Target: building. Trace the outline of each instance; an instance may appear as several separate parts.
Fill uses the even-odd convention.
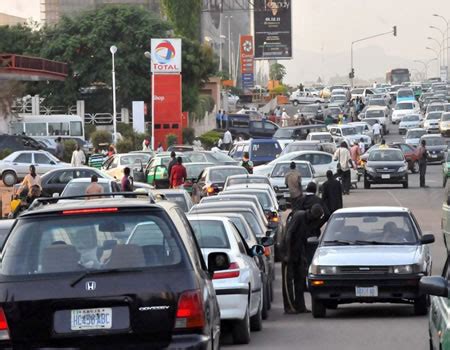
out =
[[[160,13],[160,0],[41,0],[41,18],[44,23],[51,24],[57,23],[61,17],[65,15],[68,16],[75,15],[83,11],[88,10],[95,9],[108,4],[123,4],[138,5],[150,10],[150,11]]]
[[[21,17],[13,16],[8,14],[2,13],[0,13],[0,26],[8,25],[11,26],[19,24],[25,24],[27,21],[27,19]]]

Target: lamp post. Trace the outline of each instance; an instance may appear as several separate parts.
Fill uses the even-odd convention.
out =
[[[221,34],[220,37],[220,43],[219,60],[219,71],[222,72],[223,70],[223,40],[226,39],[226,36]]]
[[[440,56],[440,52],[439,52],[436,50],[430,47],[426,47],[427,50],[433,51],[436,55],[436,61],[437,59],[439,63]],[[439,66],[438,69],[438,76],[440,76],[440,64],[437,66]]]
[[[442,39],[442,41],[441,48],[445,46],[447,45],[444,45],[445,41],[445,35],[444,31],[443,31],[439,28],[435,26],[429,26],[430,29],[434,29],[441,33]],[[443,52],[442,53],[442,59],[441,63],[442,65],[446,65],[446,64]]]
[[[115,72],[115,62],[114,60],[115,56],[116,51],[117,53],[117,48],[114,44],[110,47],[110,51],[112,55],[112,69],[113,99],[113,144],[116,145],[117,141],[117,129],[116,110],[116,93]]]
[[[150,51],[145,51],[144,55],[150,62],[151,85],[151,114],[152,118],[151,127],[151,147],[154,152],[155,149],[155,125],[154,104],[154,74],[151,73],[151,67],[152,57]]]
[[[448,44],[449,36],[449,21],[444,17],[438,14],[433,14],[434,17],[437,17],[443,19],[446,24],[446,39],[445,46],[449,45]],[[448,67],[449,61],[448,48],[447,50],[446,48],[446,63]]]
[[[232,16],[226,16],[226,17],[228,20],[228,60],[229,76],[231,80],[232,74],[232,63],[231,44],[231,19],[234,17]]]
[[[425,79],[428,79],[428,67],[430,63],[437,60],[437,58],[434,58],[427,61],[418,60],[414,60],[414,62],[419,63],[424,65]]]

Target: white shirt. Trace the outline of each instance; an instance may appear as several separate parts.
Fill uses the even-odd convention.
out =
[[[381,125],[379,123],[375,123],[372,127],[373,134],[376,135],[380,135],[381,133]]]
[[[84,152],[81,150],[74,150],[72,154],[71,165],[75,167],[79,167],[85,164],[86,160]]]
[[[281,118],[283,119],[287,119],[290,118],[288,114],[284,111],[282,114]]]
[[[224,144],[228,144],[232,143],[232,137],[231,132],[227,130],[224,134],[223,141]]]
[[[360,154],[364,154],[365,152],[365,144],[362,142],[359,143]]]
[[[350,169],[350,165],[349,164],[351,159],[351,155],[348,149],[341,147],[337,149],[334,155],[334,160],[336,160],[340,163],[342,171],[346,171]]]

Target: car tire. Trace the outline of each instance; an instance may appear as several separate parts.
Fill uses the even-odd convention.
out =
[[[267,281],[264,285],[263,301],[262,312],[262,319],[265,320],[268,318],[268,311],[270,310],[271,306],[269,292],[269,286]]]
[[[260,305],[259,305],[257,314],[255,315],[250,318],[250,327],[251,331],[261,331],[263,326],[263,319],[262,314],[265,295],[265,294],[262,287],[261,289],[261,293]]]
[[[326,315],[326,307],[324,302],[315,298],[312,298],[312,307],[311,311],[314,318],[324,318]]]
[[[402,184],[404,189],[408,189],[409,185],[408,181],[407,181],[403,183]]]
[[[299,104],[300,103],[296,100],[293,101],[293,106],[298,106]]]
[[[411,172],[414,173],[414,174],[419,172],[419,165],[418,161],[414,161],[411,168]]]
[[[364,189],[369,189],[371,188],[371,184],[365,179],[364,180]]]
[[[4,171],[2,175],[2,179],[5,186],[10,187],[14,186],[17,183],[18,179],[16,173],[13,171]]]
[[[447,176],[444,176],[443,181],[443,188],[446,188],[447,182]]]
[[[422,296],[414,300],[414,311],[415,315],[419,316],[426,315],[428,312],[428,297],[425,295]]]
[[[234,344],[249,344],[250,342],[250,332],[251,332],[250,328],[249,305],[248,303],[244,319],[233,322],[232,335]]]

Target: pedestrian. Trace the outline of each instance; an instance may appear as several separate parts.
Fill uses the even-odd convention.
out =
[[[353,164],[353,165],[355,169],[358,165],[360,161],[360,150],[359,146],[358,141],[354,141],[352,146],[350,150],[351,157]]]
[[[376,120],[376,121],[372,127],[373,139],[374,143],[376,144],[380,142],[381,136],[381,126],[378,120]]]
[[[60,160],[63,160],[64,156],[64,145],[61,137],[58,137],[56,140],[55,156]]]
[[[232,144],[233,140],[231,132],[227,129],[225,133],[224,134],[222,144],[222,149],[225,150],[229,151]]]
[[[426,141],[422,139],[421,144],[417,149],[416,151],[419,161],[419,165],[420,187],[422,188],[427,188],[426,182],[426,178],[427,162],[429,155],[428,151],[426,147]]]
[[[112,145],[109,145],[107,155],[108,159],[109,158],[116,154],[116,151],[114,145],[110,144]]]
[[[18,194],[21,194],[25,189],[29,192],[32,187],[34,186],[38,186],[42,189],[41,181],[41,177],[36,173],[36,168],[34,165],[30,165],[29,168],[29,172],[24,178],[18,190],[17,191]]]
[[[94,174],[94,175],[91,176],[91,181],[90,185],[86,188],[85,194],[87,195],[91,195],[100,194],[104,193],[104,190],[102,186],[98,184],[98,176]],[[100,198],[95,196],[96,197],[89,197],[86,199],[93,199]]]
[[[172,167],[177,163],[176,154],[173,150],[170,155],[170,160],[168,166],[168,177],[170,178]]]
[[[290,170],[286,173],[285,178],[285,184],[289,191],[292,211],[296,209],[298,200],[302,197],[302,186],[301,181],[302,181],[300,172],[296,168],[296,163],[291,161],[290,166]]]
[[[75,167],[79,167],[84,165],[86,162],[86,158],[84,153],[81,149],[79,145],[78,144],[72,154],[71,162],[71,166]]]
[[[343,194],[349,195],[350,193],[351,172],[350,168],[351,160],[351,156],[346,142],[344,140],[336,151],[333,158],[338,161],[337,166],[338,174],[341,178],[342,183],[343,187]]]
[[[339,181],[337,181],[333,174],[332,170],[328,170],[326,174],[327,180],[323,183],[322,188],[322,199],[327,207],[330,215],[339,209],[343,208],[343,202],[342,187]]]
[[[287,127],[288,125],[288,121],[290,118],[290,117],[287,113],[285,108],[283,108],[283,111],[281,117],[281,122],[282,122],[281,126],[283,127]]]
[[[142,151],[146,152],[150,152],[151,150],[151,146],[150,139],[147,137],[146,137],[143,142],[143,144]]]
[[[329,112],[326,116],[325,121],[324,121],[326,126],[333,124],[334,122],[333,118]]]
[[[160,153],[164,152],[164,149],[162,144],[161,141],[158,145],[156,152],[156,153]]]
[[[241,161],[240,166],[244,167],[248,172],[249,174],[253,174],[253,163],[250,159],[249,157],[249,153],[248,152],[244,152],[243,155],[243,157]]]
[[[282,286],[284,310],[286,314],[296,314],[310,312],[306,307],[304,297],[306,276],[308,267],[307,256],[307,239],[312,236],[312,232],[317,228],[323,215],[323,211],[321,206],[316,204],[310,209],[306,211],[298,211],[293,214],[290,222],[289,222],[283,244],[284,254],[282,264]]]
[[[221,116],[222,124],[222,129],[227,129],[228,125],[228,115],[224,109],[222,112],[222,118]]]
[[[187,177],[187,175],[186,168],[183,166],[181,157],[177,157],[177,162],[172,168],[171,174],[169,179],[170,187],[171,188],[175,189],[179,188],[183,188],[183,186]]]
[[[17,217],[20,213],[28,209],[34,201],[36,199],[40,197],[41,197],[42,191],[40,186],[38,185],[32,185],[28,190],[28,192],[26,196],[21,196],[26,198],[23,198],[19,201],[17,206],[13,207],[11,207],[12,211],[11,212],[8,216],[8,218],[13,219]]]
[[[222,110],[221,112],[220,108],[216,114],[216,127],[217,129],[221,129],[222,123]]]
[[[123,171],[124,172],[124,176],[122,177],[121,184],[121,188],[122,192],[132,192],[133,190],[133,179],[130,174],[131,174],[131,170],[129,167],[125,167]]]
[[[91,167],[98,169],[102,169],[101,168],[105,159],[105,156],[100,152],[98,148],[94,148],[94,153],[89,157],[88,162],[88,166]]]
[[[276,123],[280,123],[281,119],[282,111],[281,112],[281,107],[279,106],[278,105],[275,109],[275,111]]]
[[[365,146],[364,139],[362,138],[360,138],[359,146],[360,150],[360,155],[364,154],[365,152]]]

